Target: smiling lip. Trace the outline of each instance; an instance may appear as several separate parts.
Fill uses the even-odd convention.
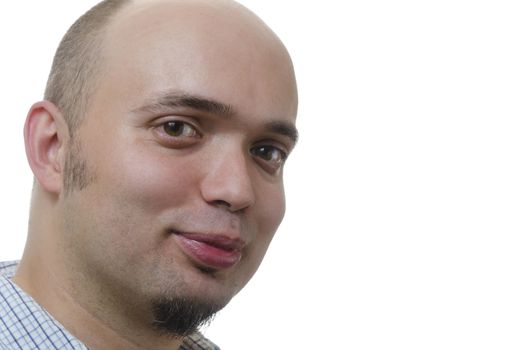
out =
[[[187,256],[194,261],[209,268],[218,269],[226,269],[235,265],[241,260],[242,254],[242,250],[245,244],[242,240],[236,239],[232,239],[222,235],[208,234],[186,233],[174,232],[180,247]]]

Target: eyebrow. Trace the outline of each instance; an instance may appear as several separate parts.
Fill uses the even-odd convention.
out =
[[[153,112],[155,113],[163,111],[167,109],[180,108],[185,107],[209,113],[226,117],[229,117],[233,115],[233,109],[231,105],[226,104],[209,99],[187,94],[173,94],[169,93],[153,99],[148,100],[145,105],[134,110],[134,112]]]
[[[235,114],[234,108],[230,105],[210,99],[195,95],[171,93],[167,93],[149,100],[141,107],[134,110],[134,112],[164,113],[167,109],[182,108],[188,108],[227,118],[233,117]],[[281,121],[271,121],[265,125],[266,130],[289,138],[295,144],[298,139],[298,131],[293,123]]]
[[[294,145],[295,144],[296,144],[298,140],[298,131],[296,127],[292,124],[287,122],[278,121],[274,121],[267,124],[267,129],[272,132],[278,134],[285,136],[289,138],[290,138]]]

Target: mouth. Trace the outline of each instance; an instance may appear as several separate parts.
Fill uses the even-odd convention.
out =
[[[185,255],[203,268],[217,270],[221,270],[230,268],[236,265],[242,259],[242,250],[245,244],[242,240],[229,238],[223,235],[212,234],[190,233],[171,231],[180,247]]]

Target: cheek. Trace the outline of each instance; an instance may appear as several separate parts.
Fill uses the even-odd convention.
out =
[[[133,152],[123,152],[116,148],[107,148],[113,150],[104,157],[97,158],[93,157],[89,163],[94,169],[96,176],[95,182],[83,191],[82,207],[81,211],[88,227],[85,231],[94,240],[88,243],[97,245],[96,249],[112,257],[117,251],[126,264],[159,248],[162,243],[163,235],[159,234],[164,228],[163,212],[171,208],[182,208],[188,206],[195,193],[196,176],[191,164],[183,160],[179,161],[137,149]]]
[[[267,201],[260,201],[254,209],[257,214],[258,212],[257,227],[252,243],[248,248],[247,255],[247,260],[241,266],[241,276],[242,282],[238,285],[241,289],[252,277],[258,269],[263,260],[269,246],[274,236],[277,229],[281,222],[285,212],[284,197],[280,190],[273,195],[269,191],[267,194]]]
[[[282,184],[261,185],[255,207],[252,209],[257,217],[257,229],[255,234],[254,255],[261,261],[271,241],[285,214],[285,199]]]
[[[194,163],[184,158],[177,159],[153,152],[143,151],[137,151],[133,155],[124,157],[114,156],[112,160],[104,166],[109,172],[100,176],[105,179],[107,193],[112,194],[115,198],[138,207],[147,212],[158,212],[166,208],[188,202],[197,192],[197,184],[199,180],[199,174]]]
[[[260,225],[259,232],[266,233],[265,236],[270,236],[270,240],[283,219],[285,212],[285,196],[282,182],[278,183],[271,183],[261,184],[256,186],[257,189],[256,204],[254,209],[255,215],[258,215]]]

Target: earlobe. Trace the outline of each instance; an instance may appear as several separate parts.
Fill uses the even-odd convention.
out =
[[[54,104],[48,101],[41,101],[33,105],[30,110],[27,117],[24,129],[24,133],[26,152],[29,164],[38,182],[43,189],[49,192],[58,194],[62,188],[63,155],[65,146],[69,138],[69,132],[61,112]]]

